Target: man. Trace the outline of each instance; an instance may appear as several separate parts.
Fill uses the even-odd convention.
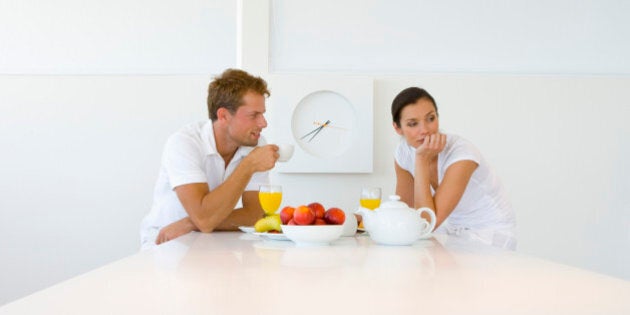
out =
[[[264,213],[258,201],[257,192],[259,185],[269,183],[268,170],[273,168],[278,157],[278,147],[274,145],[258,146],[261,132],[267,125],[265,118],[265,97],[270,95],[265,81],[258,77],[254,77],[242,70],[228,69],[210,83],[207,102],[210,120],[189,124],[170,137],[166,143],[162,158],[160,174],[155,188],[153,205],[149,214],[142,220],[141,241],[143,249],[168,241],[192,231],[211,232],[217,230],[233,230],[242,225],[253,225]],[[234,208],[242,196],[242,208]]]

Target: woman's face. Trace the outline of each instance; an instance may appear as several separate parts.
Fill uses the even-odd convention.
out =
[[[437,133],[439,129],[439,120],[434,105],[430,100],[422,98],[417,101],[416,103],[405,106],[400,113],[400,127],[397,126],[395,122],[393,124],[396,131],[399,135],[404,136],[408,144],[415,148],[419,147],[423,143],[426,136]]]

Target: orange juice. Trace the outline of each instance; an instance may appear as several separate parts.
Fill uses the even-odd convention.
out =
[[[360,199],[360,206],[368,209],[373,210],[379,207],[380,205],[381,200],[379,199]]]
[[[259,201],[262,207],[266,214],[273,214],[277,211],[280,206],[282,198],[282,192],[259,192]]]

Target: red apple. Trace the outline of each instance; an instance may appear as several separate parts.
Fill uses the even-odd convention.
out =
[[[323,218],[324,216],[325,210],[324,206],[321,203],[315,202],[311,203],[307,206],[310,208],[315,212],[316,218]]]
[[[295,219],[290,219],[292,220],[288,221],[287,225],[297,225],[294,220]]]
[[[314,225],[327,225],[326,221],[324,219],[320,218],[316,218],[314,222]]]
[[[344,223],[345,219],[345,214],[341,209],[332,207],[325,212],[324,219],[328,224],[337,225],[341,225]]]
[[[310,208],[307,206],[301,205],[295,209],[293,218],[294,222],[298,225],[309,225],[313,223],[316,217],[314,211]]]
[[[295,208],[288,206],[287,206],[283,208],[280,213],[280,216],[282,223],[286,225],[293,217],[295,209]]]

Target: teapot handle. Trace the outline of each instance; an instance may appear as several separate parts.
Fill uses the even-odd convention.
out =
[[[423,212],[429,213],[430,219],[425,229],[423,229],[422,233],[421,238],[425,238],[426,237],[432,232],[435,227],[436,223],[436,218],[435,214],[433,210],[427,207],[422,207],[417,210],[417,211],[420,216]]]

